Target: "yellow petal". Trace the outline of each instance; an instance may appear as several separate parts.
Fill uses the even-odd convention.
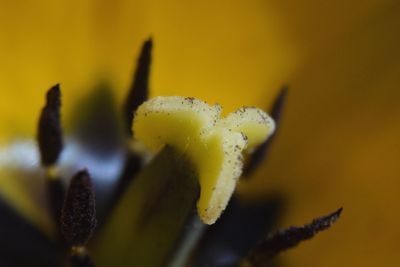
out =
[[[1,201],[5,201],[21,215],[36,227],[46,234],[50,238],[54,237],[55,230],[51,220],[45,209],[43,209],[44,196],[43,187],[44,189],[43,182],[37,176],[33,177],[26,173],[3,168],[0,172]]]

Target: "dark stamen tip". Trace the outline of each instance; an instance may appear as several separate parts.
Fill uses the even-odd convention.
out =
[[[127,133],[132,136],[132,121],[136,110],[142,103],[148,99],[149,91],[149,84],[150,68],[152,55],[153,41],[151,37],[143,43],[139,57],[138,56],[137,64],[134,76],[134,80],[129,91],[125,104],[124,109],[124,113]]]
[[[270,111],[270,114],[273,119],[274,119],[276,124],[278,125],[280,121],[284,105],[285,104],[289,89],[290,88],[286,85],[284,85],[280,90],[274,102]]]
[[[328,228],[339,219],[341,214],[343,210],[342,206],[341,208],[340,208],[336,211],[326,216],[321,217],[314,220],[313,220],[311,224],[314,229],[315,234],[316,233],[320,231],[324,230]]]
[[[65,239],[66,239],[67,243],[73,246],[81,246],[87,243],[88,240],[92,235],[97,224],[94,193],[89,173],[85,170],[84,170],[77,173],[71,180],[64,203],[61,216],[61,229]]]
[[[151,50],[153,45],[153,40],[151,36],[144,42],[143,49],[145,51],[147,52],[145,53],[150,53]]]
[[[317,218],[312,221],[312,222],[301,227],[290,227],[284,230],[279,231],[276,233],[270,236],[259,244],[251,253],[249,258],[252,263],[256,266],[264,266],[266,262],[267,262],[281,252],[285,251],[296,246],[302,242],[308,240],[312,238],[319,232],[327,229],[331,227],[339,218],[341,214],[343,209],[341,208],[336,211],[328,215]]]
[[[61,95],[60,84],[57,84],[55,85],[49,89],[46,95],[47,104],[50,106],[59,107],[61,106]]]
[[[62,134],[61,122],[60,118],[61,98],[61,92],[59,84],[58,84],[49,89],[46,96],[46,103],[41,113],[39,120],[38,130],[38,134],[37,138],[41,157],[41,161],[44,166],[48,166],[52,165],[56,163],[58,159],[63,147]]]

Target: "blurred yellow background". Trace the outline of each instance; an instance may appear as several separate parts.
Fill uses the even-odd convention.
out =
[[[400,137],[400,2],[395,0],[337,1],[296,0],[156,1],[99,0],[83,1],[40,1],[36,0],[16,1],[0,0],[0,143],[4,144],[17,137],[33,137],[44,93],[51,85],[60,82],[63,90],[63,113],[67,119],[75,101],[86,95],[98,79],[108,79],[116,89],[119,102],[123,98],[129,85],[136,57],[142,41],[149,36],[154,37],[155,45],[151,84],[153,95],[188,95],[219,103],[229,110],[244,105],[268,106],[282,84],[289,84],[291,88],[280,134],[268,162],[253,181],[252,190],[284,192],[289,201],[281,226],[306,223],[315,216],[325,214],[343,205],[344,211],[342,218],[331,230],[281,256],[287,266],[301,267],[312,266],[396,266],[400,264],[398,254],[400,233],[397,200],[400,190],[399,177]]]

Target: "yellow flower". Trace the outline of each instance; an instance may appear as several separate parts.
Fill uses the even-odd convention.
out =
[[[33,138],[44,92],[52,83],[61,82],[64,89],[64,111],[67,123],[77,100],[81,99],[100,77],[105,77],[113,84],[120,102],[129,83],[135,55],[141,41],[151,35],[156,38],[154,70],[151,81],[153,95],[190,95],[221,104],[229,111],[241,105],[267,106],[281,85],[289,83],[292,89],[279,138],[263,171],[257,173],[253,185],[242,189],[254,192],[285,191],[290,205],[282,223],[295,222],[300,223],[315,215],[342,204],[347,208],[347,216],[338,230],[284,256],[290,266],[355,266],[395,265],[397,260],[397,227],[396,202],[398,191],[398,136],[400,132],[398,97],[400,62],[399,46],[400,6],[396,1],[385,0],[357,1],[202,1],[198,3],[179,1],[66,1],[9,1],[0,3],[0,127],[1,161],[9,144],[19,137]],[[24,199],[24,190],[8,178],[8,170],[1,169],[0,190],[17,208],[33,205],[30,199]],[[35,214],[35,207],[24,209],[39,225],[43,225],[44,218]]]

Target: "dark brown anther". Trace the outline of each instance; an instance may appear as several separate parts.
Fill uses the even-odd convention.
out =
[[[132,136],[132,123],[135,111],[143,102],[147,100],[149,93],[149,82],[151,59],[151,55],[153,43],[150,37],[143,45],[141,50],[136,69],[133,82],[130,89],[124,106],[124,112],[126,128],[128,134]]]
[[[269,115],[273,118],[275,122],[276,128],[275,132],[263,143],[254,151],[245,167],[243,172],[244,176],[250,175],[266,158],[269,149],[276,136],[279,129],[279,125],[281,120],[282,113],[287,96],[288,88],[286,85],[280,91],[273,104],[269,113]]]
[[[50,166],[55,164],[58,159],[63,147],[62,135],[62,131],[60,118],[61,96],[60,86],[57,84],[50,89],[47,93],[46,99],[46,103],[41,113],[39,121],[38,130],[38,141],[42,165],[46,166]]]
[[[301,227],[292,227],[278,232],[270,236],[265,240],[260,243],[250,254],[249,261],[253,263],[254,266],[265,266],[265,264],[279,253],[294,247],[300,243],[304,241],[308,240],[312,238],[319,232],[328,229],[332,224],[338,220],[342,211],[342,207],[336,211],[326,216],[321,217],[313,220],[310,224],[307,224]]]
[[[72,179],[69,186],[64,203],[61,216],[61,231],[67,243],[72,246],[84,246],[92,235],[97,223],[95,205],[95,199],[90,177],[87,171],[85,170],[77,173]]]

